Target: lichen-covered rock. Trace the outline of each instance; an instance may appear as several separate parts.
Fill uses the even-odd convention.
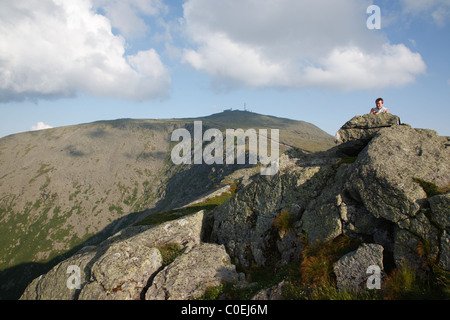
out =
[[[146,288],[148,281],[162,267],[162,258],[158,247],[170,244],[177,244],[184,248],[193,246],[201,242],[201,237],[204,214],[203,210],[196,213],[152,227],[130,227],[109,238],[96,247],[86,247],[70,258],[61,262],[50,271],[34,280],[26,289],[21,298],[29,300],[36,299],[56,299],[60,300],[85,299],[105,300],[112,299],[120,300],[131,299],[140,299],[142,293]],[[71,265],[79,267],[81,271],[80,284],[81,289],[69,289],[67,282],[69,275],[66,269]]]
[[[345,188],[347,193],[356,201],[361,204],[376,218],[381,218],[391,222],[399,228],[410,233],[397,232],[394,254],[394,258],[398,265],[403,259],[418,266],[418,258],[414,256],[412,242],[418,243],[420,241],[429,243],[431,249],[430,256],[437,257],[439,250],[439,230],[427,216],[428,196],[422,185],[417,182],[417,178],[430,182],[438,186],[447,186],[450,182],[450,151],[443,142],[444,140],[433,131],[421,129],[413,129],[407,126],[397,126],[380,130],[358,157],[357,161],[352,165],[353,169]],[[442,209],[438,209],[441,202],[445,208],[445,201],[441,198],[434,198],[431,202],[439,221],[445,220]]]
[[[78,253],[67,259],[61,262],[53,268],[46,274],[40,276],[32,281],[25,290],[20,299],[23,300],[72,300],[76,298],[80,291],[76,289],[68,289],[67,282],[71,275],[69,267],[71,266],[75,266],[79,267],[80,273],[80,285],[82,286],[87,283],[90,275],[89,266],[96,253],[91,247],[83,249]]]
[[[370,140],[376,132],[377,132],[382,128],[394,126],[399,124],[399,117],[395,115],[387,113],[374,115],[375,114],[368,114],[361,116],[356,116],[344,124],[338,131],[336,135],[337,142],[341,143],[345,143],[354,140]]]
[[[218,286],[226,282],[231,283],[238,280],[238,275],[233,264],[231,264],[231,260],[224,247],[216,244],[203,243],[195,246],[187,252],[177,258],[154,278],[152,283],[145,296],[146,300],[186,300],[198,298],[205,294],[207,288]]]
[[[88,285],[84,287],[79,298],[82,299],[88,298],[98,300],[104,299],[139,300],[141,293],[147,284],[148,279],[162,266],[162,257],[160,251],[156,248],[149,247],[132,239],[114,244],[92,265],[91,276],[92,282],[96,282],[95,286]]]
[[[359,156],[346,188],[356,199],[360,199],[367,209],[376,217],[382,217],[397,224],[401,227],[407,229],[411,223],[410,219],[418,213],[427,195],[419,183],[415,182],[413,178],[420,178],[438,185],[448,185],[450,181],[450,150],[446,148],[442,140],[434,131],[414,129],[404,126],[398,126],[384,129],[370,142],[368,146]]]
[[[299,220],[310,200],[318,196],[334,172],[329,166],[323,167],[314,166],[304,167],[285,167],[281,166],[278,175],[268,177],[258,176],[246,187],[225,203],[213,211],[213,222],[210,241],[224,245],[237,264],[247,267],[253,264],[263,266],[269,257],[280,254],[277,250],[277,243],[280,239],[279,233],[274,224],[276,217],[283,211],[287,211],[292,223]],[[283,249],[287,244],[291,249],[295,244],[286,242],[280,245]]]
[[[438,224],[440,228],[444,229],[450,227],[450,193],[446,193],[448,194],[436,195],[428,198],[434,221]]]
[[[355,290],[365,289],[367,284],[367,278],[372,274],[366,272],[370,266],[377,266],[381,272],[383,269],[383,248],[381,245],[373,244],[362,244],[358,249],[347,254],[342,257],[335,263],[333,267],[337,282],[338,289]]]
[[[400,121],[398,116],[386,113],[376,115],[372,114],[368,114],[361,116],[355,116],[341,127],[336,134],[336,143],[340,144],[339,147],[339,151],[344,154],[351,156],[356,156],[361,151],[380,129],[397,125]]]
[[[338,236],[342,233],[342,225],[339,212],[337,208],[334,204],[330,203],[326,203],[306,211],[305,212],[302,218],[303,228],[308,235],[308,241],[314,242],[318,240],[327,241],[332,240]]]

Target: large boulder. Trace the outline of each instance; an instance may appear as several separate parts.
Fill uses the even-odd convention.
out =
[[[376,217],[382,217],[397,224],[404,229],[412,226],[413,220],[424,204],[427,194],[417,179],[421,179],[433,183],[438,186],[447,186],[450,182],[450,149],[446,148],[441,138],[432,130],[413,129],[407,126],[398,126],[385,129],[379,132],[364,151],[360,154],[347,184],[346,188],[356,199],[360,199],[368,210]]]
[[[58,264],[46,274],[35,279],[26,289],[21,298],[25,300],[46,300],[50,299],[65,300],[79,299],[100,300],[118,299],[123,300],[133,300],[140,299],[147,288],[148,282],[159,271],[163,263],[159,248],[172,244],[178,244],[182,250],[200,244],[204,215],[203,210],[196,213],[152,227],[146,226],[132,227],[125,229],[96,246],[85,247],[76,254]],[[67,274],[69,266],[77,266],[80,271],[80,289],[71,288],[66,284],[71,274]]]
[[[363,289],[367,289],[367,281],[376,267],[380,272],[380,283],[381,281],[381,272],[383,269],[383,247],[377,244],[362,244],[358,249],[347,254],[340,258],[334,265],[333,269],[336,276],[337,284],[338,289],[342,289],[354,291],[358,291]]]
[[[96,255],[96,253],[90,246],[81,250],[76,254],[69,258],[61,262],[47,273],[36,278],[29,284],[20,298],[22,300],[72,300],[77,298],[80,290],[69,289],[67,285],[70,275],[68,272],[70,266],[75,266],[79,267],[80,273],[80,285],[82,286],[86,284],[90,276],[89,265]]]
[[[131,300],[139,300],[142,292],[146,286],[149,279],[162,265],[163,261],[160,251],[156,248],[149,247],[142,243],[136,242],[134,238],[111,245],[107,250],[92,266],[91,273],[90,282],[85,285],[79,297],[80,300],[106,300],[110,299]]]
[[[438,257],[439,248],[440,228],[435,224],[433,214],[441,224],[446,224],[447,220],[444,207],[448,209],[445,196],[431,200],[431,205],[435,212],[429,210],[427,188],[421,182],[438,186],[448,186],[450,182],[450,149],[446,148],[444,139],[431,130],[419,129],[413,129],[408,126],[396,126],[380,130],[358,157],[352,168],[352,172],[345,187],[347,193],[356,201],[360,203],[376,218],[381,218],[393,223],[402,230],[407,232],[397,232],[396,249],[393,254],[398,253],[395,261],[408,260],[413,250],[412,245],[420,242],[429,243],[431,249],[430,256]],[[408,261],[418,265],[418,261]]]
[[[341,144],[339,148],[340,151],[351,156],[357,155],[361,151],[380,129],[398,125],[400,121],[398,116],[387,113],[382,114],[368,114],[361,116],[356,116],[344,124],[336,133],[336,143]]]
[[[232,283],[238,280],[238,275],[233,264],[223,245],[212,244],[208,243],[203,243],[195,246],[187,252],[177,258],[154,278],[152,283],[145,296],[146,300],[188,300],[200,298],[209,288],[221,285],[225,282]]]
[[[336,140],[341,143],[343,143],[354,140],[370,140],[376,132],[377,132],[382,128],[394,126],[399,124],[399,117],[395,115],[388,113],[373,115],[375,114],[367,114],[362,116],[358,115],[354,117],[343,125],[338,131],[336,136]]]

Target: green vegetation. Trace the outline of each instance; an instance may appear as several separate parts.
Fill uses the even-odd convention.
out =
[[[302,288],[308,288],[301,291],[305,293],[305,298],[310,299],[321,299],[327,296],[332,296],[336,294],[335,286],[335,280],[333,270],[333,266],[336,261],[345,254],[357,249],[359,242],[346,236],[341,236],[330,242],[317,242],[311,244],[307,243],[304,248],[302,254],[302,261],[300,265],[301,280],[298,284]]]
[[[111,212],[116,211],[119,216],[123,215],[123,208],[121,206],[117,205],[113,205],[115,204],[109,206],[109,211]]]
[[[230,285],[224,282],[224,283],[221,284],[217,286],[212,286],[206,289],[205,293],[199,298],[197,299],[200,300],[215,300],[219,299],[222,294],[227,291],[230,286]]]
[[[135,225],[151,225],[160,224],[165,222],[174,220],[179,218],[199,211],[204,210],[208,212],[212,210],[219,205],[223,203],[232,197],[235,193],[239,182],[235,182],[230,186],[230,190],[227,192],[217,196],[209,198],[202,202],[191,205],[187,207],[172,210],[165,212],[155,213],[150,215],[139,222]]]
[[[33,183],[35,181],[41,176],[51,171],[52,170],[54,170],[54,167],[51,167],[50,164],[41,163],[40,167],[36,173],[36,175],[32,178],[30,179],[29,184]]]
[[[336,281],[333,269],[334,263],[346,253],[356,250],[360,242],[347,236],[341,236],[332,241],[312,243],[305,242],[300,261],[290,263],[281,267],[277,267],[276,260],[264,267],[254,266],[247,268],[238,267],[239,271],[245,273],[250,282],[248,286],[237,286],[230,283],[225,283],[208,289],[201,299],[221,299],[244,300],[250,299],[260,290],[276,286],[285,279],[281,298],[289,300],[381,300],[404,299],[450,299],[450,273],[437,267],[430,259],[424,259],[431,263],[430,267],[432,271],[428,278],[419,277],[413,269],[406,265],[399,269],[395,269],[384,279],[381,290],[365,290],[357,291],[339,290],[336,285]],[[417,251],[424,249],[423,254],[429,254],[425,246],[418,246]]]
[[[347,164],[354,163],[356,161],[357,157],[355,156],[353,157],[345,157],[340,160],[337,164],[337,166],[339,166],[343,164]]]
[[[289,211],[285,210],[282,210],[275,219],[274,222],[274,227],[279,231],[284,234],[293,229],[294,221]]]
[[[450,191],[450,185],[445,186],[441,187],[438,186],[433,183],[420,178],[415,177],[414,176],[413,181],[419,184],[423,189],[429,198],[430,197],[437,195],[444,194]]]
[[[173,262],[176,258],[177,257],[182,254],[182,249],[181,245],[174,243],[169,243],[169,244],[162,246],[157,246],[156,248],[160,251],[162,258],[162,262],[163,266],[165,266]]]

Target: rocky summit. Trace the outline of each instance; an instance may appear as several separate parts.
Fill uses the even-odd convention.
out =
[[[449,138],[440,136],[432,130],[418,129],[399,122],[399,118],[393,115],[366,115],[353,118],[339,130],[336,145],[329,150],[310,153],[292,147],[281,156],[279,172],[274,176],[251,175],[248,170],[234,173],[235,184],[224,192],[229,197],[211,206],[211,200],[221,198],[220,192],[207,195],[193,205],[162,213],[161,217],[170,215],[170,220],[150,222],[152,216],[122,230],[97,245],[85,247],[32,281],[23,293],[20,299],[328,299],[388,299],[425,298],[448,299],[450,292],[450,159]],[[68,273],[69,266],[76,266],[80,272]]]

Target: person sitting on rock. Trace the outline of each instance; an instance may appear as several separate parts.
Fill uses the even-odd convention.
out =
[[[377,98],[375,102],[376,103],[376,107],[371,109],[370,114],[376,114],[385,113],[389,113],[388,109],[384,107],[383,106],[384,102],[382,98]]]

